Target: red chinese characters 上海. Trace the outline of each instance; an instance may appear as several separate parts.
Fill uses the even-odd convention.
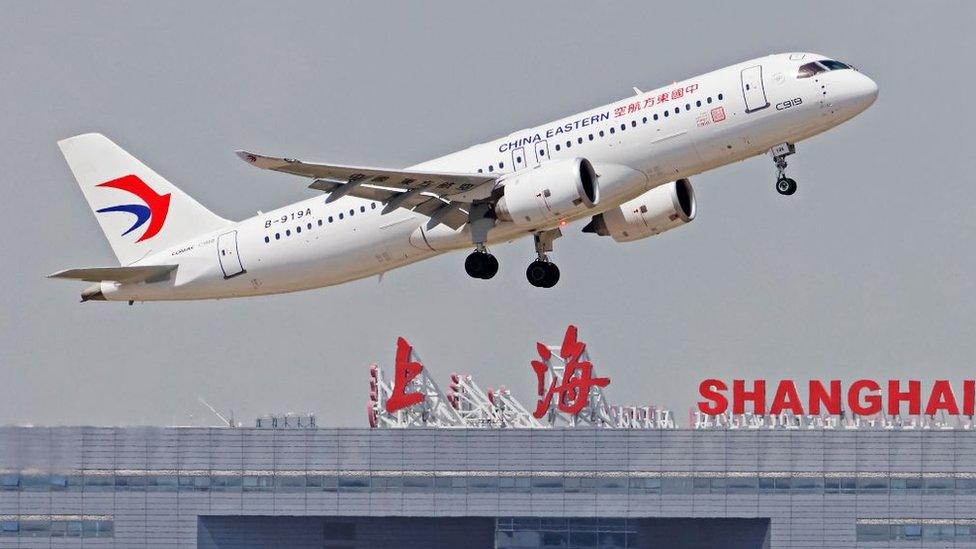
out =
[[[402,409],[418,404],[424,400],[424,394],[415,392],[407,393],[407,385],[423,371],[423,365],[419,362],[411,360],[412,347],[404,338],[399,337],[397,341],[397,348],[395,362],[395,370],[394,385],[390,396],[386,403],[385,408],[388,413],[393,413]]]
[[[546,384],[546,375],[550,370],[549,362],[552,358],[552,352],[543,344],[537,342],[537,350],[542,360],[533,360],[531,364],[538,380],[537,392],[539,399],[533,415],[541,419],[550,411],[553,399],[558,396],[557,407],[559,411],[573,415],[579,414],[587,405],[591,387],[607,387],[611,383],[609,378],[593,378],[593,364],[588,360],[583,360],[582,356],[585,350],[585,343],[578,341],[576,327],[571,325],[567,329],[559,354],[565,364],[561,382],[554,373],[547,389]]]

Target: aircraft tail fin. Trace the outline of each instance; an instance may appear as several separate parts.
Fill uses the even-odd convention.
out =
[[[152,253],[190,239],[195,236],[229,226],[231,222],[216,215],[103,135],[91,133],[60,140],[58,145],[120,263],[128,266]]]

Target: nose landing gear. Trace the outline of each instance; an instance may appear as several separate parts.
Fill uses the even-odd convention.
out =
[[[791,195],[795,193],[797,189],[797,183],[792,179],[786,176],[786,172],[787,164],[786,157],[795,153],[795,146],[791,143],[782,143],[773,147],[770,151],[778,171],[776,186],[777,192],[782,195]]]
[[[791,195],[795,193],[797,189],[797,185],[795,180],[784,176],[780,176],[777,180],[776,185],[776,190],[782,195]]]

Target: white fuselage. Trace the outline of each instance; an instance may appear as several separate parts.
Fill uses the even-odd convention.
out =
[[[604,171],[626,170],[618,180],[627,182],[602,195],[598,206],[558,221],[560,225],[605,211],[660,185],[761,154],[776,144],[803,140],[848,120],[870,106],[878,92],[871,79],[851,69],[819,73],[816,78],[796,78],[799,66],[825,57],[810,53],[774,55],[749,61],[629,97],[598,108],[524,130],[413,166],[417,169],[458,173],[507,173],[534,168],[550,159],[582,157],[590,161],[601,178]],[[102,283],[102,292],[109,300],[168,300],[222,298],[278,293],[328,286],[371,276],[452,250],[473,247],[467,224],[456,231],[443,224],[432,224],[426,215],[400,208],[384,214],[382,203],[347,196],[327,204],[325,196],[318,196],[241,221],[233,227],[205,235],[145,258],[136,264],[179,264],[174,276],[165,281],[133,284]],[[510,241],[550,226],[522,227],[500,221],[489,231],[488,244]]]

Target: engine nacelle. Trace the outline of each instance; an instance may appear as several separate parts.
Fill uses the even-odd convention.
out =
[[[617,242],[628,242],[656,235],[694,220],[696,212],[696,204],[693,189],[688,179],[681,179],[674,182],[654,188],[618,207],[597,215],[583,228],[583,232],[595,233],[601,236],[610,236]]]
[[[502,196],[496,203],[495,212],[499,220],[512,222],[517,225],[535,226],[560,219],[598,205],[600,192],[595,171],[589,161],[583,158],[575,158],[548,162],[533,169],[516,172],[503,181]]]

